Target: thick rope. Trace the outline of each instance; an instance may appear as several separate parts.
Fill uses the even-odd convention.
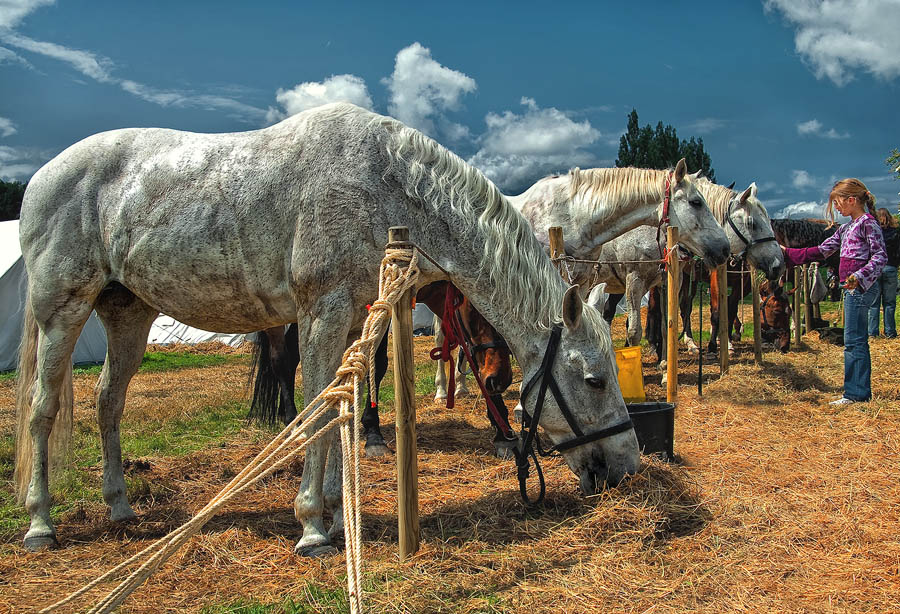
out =
[[[281,432],[204,507],[189,521],[65,598],[41,610],[41,614],[55,611],[101,584],[116,577],[135,564],[142,562],[131,574],[89,610],[88,614],[107,614],[116,608],[233,498],[257,482],[286,465],[302,451],[338,426],[342,445],[343,505],[348,587],[351,614],[363,612],[362,591],[362,573],[359,451],[361,424],[360,412],[356,411],[361,400],[361,384],[366,374],[374,369],[374,352],[389,323],[392,307],[408,289],[414,287],[418,278],[418,251],[405,244],[403,249],[389,246],[381,266],[378,300],[371,305],[361,337],[346,350],[334,380],[308,404],[288,426]],[[330,419],[321,428],[315,429],[316,423],[327,418],[328,411],[338,408],[338,416]]]

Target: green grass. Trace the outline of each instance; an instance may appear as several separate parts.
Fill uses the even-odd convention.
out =
[[[131,459],[150,456],[178,457],[209,447],[221,446],[223,441],[246,426],[247,403],[233,401],[217,407],[206,407],[192,415],[174,420],[144,420],[138,423],[122,423],[122,440],[123,457]],[[59,474],[53,482],[51,493],[56,504],[51,509],[51,516],[57,519],[68,510],[75,509],[84,502],[102,503],[100,467],[102,462],[99,434],[95,425],[86,421],[78,421],[74,427],[71,465]],[[23,508],[17,503],[10,487],[0,488],[0,536],[18,531],[27,525],[28,517]],[[11,483],[13,471],[14,443],[12,433],[0,437],[0,481]],[[130,501],[157,494],[154,489],[159,488],[138,475],[126,476]]]
[[[323,588],[310,582],[305,586],[303,595],[297,598],[291,597],[286,598],[280,602],[267,604],[256,600],[238,600],[225,604],[209,606],[201,610],[202,614],[342,614],[350,611],[348,598],[344,588],[345,582],[341,582],[340,586],[332,588]]]
[[[239,359],[241,355],[196,354],[188,352],[146,352],[138,372],[158,372],[188,368],[197,368],[217,366]],[[78,365],[73,368],[73,374],[78,374],[97,375],[101,372],[102,364],[91,364],[89,365]],[[9,380],[16,378],[16,370],[0,372],[0,381]]]

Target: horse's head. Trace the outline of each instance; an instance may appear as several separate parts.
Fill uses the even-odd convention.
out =
[[[702,258],[708,267],[713,268],[725,262],[731,253],[729,240],[711,212],[706,200],[694,181],[700,174],[688,175],[685,159],[681,158],[671,176],[669,215],[669,225],[679,227],[679,243]]]
[[[731,245],[731,253],[738,254],[746,251],[747,258],[756,268],[762,271],[768,280],[777,280],[785,270],[784,254],[777,242],[767,212],[757,197],[757,188],[754,182],[747,189],[735,195],[729,205],[725,226],[725,230]]]
[[[791,311],[790,302],[780,282],[768,280],[760,284],[761,303],[760,307],[761,325],[761,336],[765,341],[773,343],[776,348],[783,353],[789,352],[791,333],[790,327]]]
[[[616,366],[609,328],[601,314],[606,295],[602,286],[593,291],[586,306],[578,294],[578,286],[572,286],[565,294],[562,307],[562,320],[537,348],[529,351],[522,361],[524,381],[521,402],[528,416],[538,416],[538,422],[554,445],[562,454],[571,470],[579,477],[582,490],[591,495],[605,484],[617,485],[627,474],[635,473],[639,465],[638,445],[618,383]]]
[[[473,344],[472,353],[480,375],[487,391],[490,395],[503,394],[512,382],[511,353],[504,339],[496,330],[474,307],[468,299],[464,297],[458,309],[462,320],[467,329]]]

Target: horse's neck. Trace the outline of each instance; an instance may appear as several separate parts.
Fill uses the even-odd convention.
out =
[[[639,226],[656,225],[660,217],[662,202],[655,198],[623,193],[613,197],[605,197],[590,203],[575,202],[584,196],[569,199],[567,177],[560,177],[557,184],[551,192],[549,184],[538,191],[535,186],[519,196],[509,198],[510,202],[531,224],[539,241],[545,245],[549,245],[549,228],[556,225],[562,228],[567,253],[578,258],[597,258],[603,244]]]

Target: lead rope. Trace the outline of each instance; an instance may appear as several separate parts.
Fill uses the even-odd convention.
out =
[[[55,611],[140,561],[139,567],[89,610],[87,614],[107,614],[115,609],[187,541],[201,530],[212,517],[235,496],[287,464],[303,450],[336,427],[340,428],[343,458],[344,531],[350,613],[357,614],[363,613],[361,572],[362,568],[360,506],[361,478],[359,468],[360,411],[351,411],[359,406],[362,378],[372,369],[375,347],[386,330],[393,306],[408,289],[414,287],[419,275],[417,250],[409,243],[389,245],[381,265],[378,300],[371,306],[360,338],[345,351],[334,381],[308,404],[288,426],[282,431],[204,507],[189,521],[65,598],[41,610],[41,614]],[[340,414],[313,432],[313,425],[337,405]],[[354,425],[354,433],[349,432],[351,419]],[[409,264],[404,271],[400,264]]]

